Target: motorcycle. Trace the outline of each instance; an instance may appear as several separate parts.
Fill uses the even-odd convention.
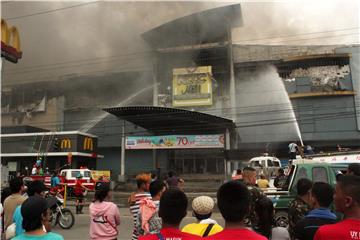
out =
[[[48,203],[50,207],[51,211],[50,224],[51,222],[52,226],[56,226],[58,223],[61,228],[65,229],[69,229],[74,225],[75,221],[74,215],[73,214],[70,209],[66,208],[63,207],[64,200],[60,194],[56,194],[55,196],[48,195],[47,198]]]

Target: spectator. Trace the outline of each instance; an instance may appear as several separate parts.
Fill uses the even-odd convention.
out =
[[[85,195],[84,194],[84,190],[90,190],[83,185],[81,180],[83,176],[82,175],[81,173],[78,173],[76,177],[76,181],[74,189],[74,194],[76,198],[75,207],[76,205],[76,214],[80,214],[84,213],[82,211],[84,204],[84,199]]]
[[[53,188],[57,187],[60,183],[60,180],[58,176],[58,172],[56,171],[55,170],[51,178],[51,187]]]
[[[154,180],[156,181],[151,182],[149,189],[152,199],[144,198],[139,201],[139,207],[140,205],[137,221],[137,230],[140,235],[152,234],[160,232],[162,223],[160,218],[158,214],[160,199],[163,193],[166,189],[166,186],[164,182],[159,180]]]
[[[222,185],[219,189],[217,193],[217,200],[218,206],[222,216],[225,220],[225,227],[223,231],[213,235],[207,238],[214,240],[233,240],[242,239],[261,240],[265,240],[266,238],[248,229],[244,221],[245,217],[248,213],[250,208],[251,198],[251,194],[247,187],[242,182],[238,181],[231,181]]]
[[[269,187],[269,182],[266,178],[264,174],[262,174],[261,173],[260,178],[257,182],[258,187],[261,189],[265,189]]]
[[[195,240],[200,239],[200,237],[190,234],[179,231],[179,227],[180,223],[187,213],[187,208],[188,200],[185,194],[180,190],[176,188],[172,188],[165,191],[161,197],[160,201],[159,214],[162,220],[162,228],[159,234],[152,234],[144,236],[140,236],[138,240],[157,240],[161,239],[166,240],[166,239],[187,240]]]
[[[185,232],[203,237],[210,236],[219,232],[224,229],[214,220],[210,218],[212,214],[213,210],[215,204],[213,198],[206,196],[201,196],[194,199],[192,203],[193,215],[197,218],[197,223],[187,224],[181,231]]]
[[[242,170],[241,169],[237,169],[235,174],[234,175],[233,177],[232,175],[232,180],[242,180],[243,178],[242,174]]]
[[[313,185],[311,192],[312,192],[311,200],[313,209],[306,215],[304,219],[300,220],[296,225],[294,231],[294,235],[296,239],[303,240],[312,240],[318,228],[323,225],[335,223],[337,218],[336,215],[329,210],[329,207],[333,200],[334,189],[328,184],[322,182],[318,182]]]
[[[23,223],[22,223],[25,233],[24,233],[12,239],[15,240],[31,240],[35,239],[40,240],[63,240],[63,236],[50,232],[51,228],[51,224],[49,222],[51,211],[48,207],[47,201],[43,198],[38,196],[33,196],[25,200],[21,208],[21,214],[23,217]]]
[[[290,203],[288,212],[289,226],[289,232],[292,240],[293,238],[294,240],[294,230],[296,225],[298,221],[304,218],[306,214],[310,211],[311,195],[312,182],[308,179],[304,178],[298,180],[297,185],[297,194],[296,198],[292,201]]]
[[[21,178],[14,178],[10,180],[10,186],[11,192],[12,194],[5,199],[4,204],[4,229],[6,230],[7,227],[13,223],[13,215],[15,210],[17,206],[21,205],[25,200],[25,199],[26,198],[21,195],[24,191],[24,187],[23,182]]]
[[[335,188],[334,201],[336,211],[340,212],[344,214],[344,220],[338,223],[334,224],[321,226],[318,230],[315,235],[314,240],[322,240],[333,239],[350,240],[359,239],[360,235],[360,193],[359,189],[360,185],[360,176],[346,176],[346,175],[339,178]]]
[[[7,197],[11,195],[11,191],[10,187],[6,187],[2,189],[1,194],[1,209],[2,207],[1,214],[1,227],[0,229],[2,234],[4,231],[4,209],[3,205],[4,207],[4,202]]]
[[[43,197],[45,196],[46,187],[42,181],[36,180],[35,181],[29,182],[27,192],[28,197],[34,196]],[[20,235],[20,234],[24,233],[24,230],[22,226],[23,218],[21,214],[21,205],[19,205],[15,210],[13,216],[13,221],[16,225],[16,236]]]
[[[116,239],[118,234],[117,226],[120,225],[120,215],[119,210],[115,204],[110,201],[111,197],[110,182],[97,182],[95,188],[95,196],[94,201],[90,204],[89,208],[90,216],[90,240],[97,240],[102,239],[107,240]]]
[[[296,156],[299,151],[298,145],[295,143],[293,142],[288,145],[289,151],[289,160],[292,160],[296,159]]]
[[[274,210],[273,204],[271,200],[265,196],[264,196],[259,199],[257,206],[256,204],[256,209],[255,209],[259,217],[259,223],[257,232],[266,237],[270,239],[270,238],[276,240],[289,240],[290,238],[289,234],[286,228],[281,227],[277,227],[273,228]]]
[[[346,174],[349,175],[353,175],[360,176],[360,163],[350,163],[348,166]]]
[[[287,178],[287,177],[284,172],[284,169],[280,168],[278,169],[278,173],[274,181],[274,185],[276,188],[280,188],[282,189],[286,182]]]
[[[130,197],[128,198],[128,202],[130,206],[130,211],[133,217],[133,229],[132,240],[137,240],[139,235],[138,231],[137,230],[137,221],[139,210],[139,202],[144,198],[150,199],[151,197],[150,193],[149,192],[148,193],[151,180],[151,175],[146,173],[143,173],[136,176],[137,188],[137,192],[132,193]]]
[[[262,196],[262,194],[256,186],[256,176],[257,174],[255,169],[251,167],[245,167],[243,171],[243,181],[249,189],[251,197],[250,207],[250,211],[247,214],[244,219],[245,223],[248,227],[250,227],[255,230],[257,229],[258,225],[258,221],[259,219],[257,214],[255,210],[255,206],[258,201]]]

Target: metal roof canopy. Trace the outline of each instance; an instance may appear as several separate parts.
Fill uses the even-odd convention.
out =
[[[223,133],[227,129],[232,129],[236,127],[232,120],[212,115],[199,112],[173,108],[150,106],[129,106],[127,107],[116,107],[103,109],[106,111],[122,119],[130,122],[143,128],[148,130],[157,135],[166,134],[196,134],[219,133]]]

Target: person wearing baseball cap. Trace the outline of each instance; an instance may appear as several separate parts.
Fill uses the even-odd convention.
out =
[[[21,214],[23,218],[23,223],[22,223],[25,233],[24,233],[12,239],[15,240],[31,240],[35,239],[40,240],[65,240],[61,235],[50,232],[45,232],[50,230],[51,228],[49,221],[50,215],[51,213],[49,208],[48,203],[45,199],[39,196],[30,196],[22,205],[21,210]]]
[[[214,201],[211,197],[205,196],[201,196],[194,199],[192,203],[193,215],[197,220],[197,223],[192,223],[185,226],[181,231],[185,232],[203,237],[209,236],[218,233],[224,229],[214,220],[210,218],[212,214],[215,205]]]

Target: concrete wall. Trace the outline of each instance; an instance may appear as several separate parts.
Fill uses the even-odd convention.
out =
[[[2,126],[10,126],[29,125],[35,127],[46,129],[53,131],[61,131],[63,127],[63,118],[64,114],[63,112],[65,101],[64,96],[60,96],[62,97],[52,98],[46,101],[45,112],[34,112],[30,115],[26,115],[25,112],[13,113],[3,113],[1,116]]]
[[[354,98],[355,109],[356,113],[357,123],[357,130],[360,131],[360,46],[354,46],[350,47],[337,48],[334,52],[341,53],[351,53],[350,62],[351,76],[353,88],[356,93],[357,93]]]

